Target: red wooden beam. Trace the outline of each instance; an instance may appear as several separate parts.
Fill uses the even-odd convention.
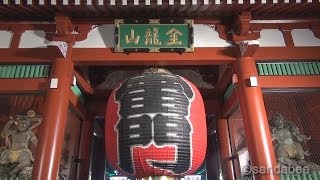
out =
[[[72,63],[70,59],[67,60],[63,59],[54,59],[51,70],[51,77],[59,78],[59,82],[57,88],[48,89],[46,95],[46,99],[45,99],[43,119],[46,119],[42,122],[39,134],[39,139],[37,151],[37,155],[34,162],[32,177],[33,180],[53,179],[57,179],[57,175],[58,175],[61,156],[62,149],[67,118],[69,100],[71,77],[71,73],[73,69]]]
[[[224,64],[228,64],[235,60],[234,50],[231,46],[230,48],[195,48],[195,51],[192,53],[185,53],[181,54],[175,53],[133,53],[129,54],[119,53],[114,53],[111,48],[89,48],[73,49],[73,55],[72,57],[75,63],[75,64],[96,65],[196,65],[206,65],[213,64],[211,65]]]
[[[262,29],[280,29],[284,28],[289,30],[296,29],[307,29],[316,25],[317,24],[319,24],[319,20],[317,19],[293,19],[291,20],[251,20],[250,22],[251,30],[254,31],[259,31]]]
[[[314,60],[319,60],[320,56],[319,51],[320,53],[320,46],[318,47],[259,47],[253,56],[254,59],[258,61],[264,60],[273,61],[290,61],[294,60],[295,61],[299,61],[307,59]]]
[[[281,31],[283,35],[284,40],[287,47],[292,47],[296,46],[294,44],[293,38],[291,32],[293,31],[289,30],[282,29]]]
[[[49,85],[49,79],[47,78],[29,78],[27,79],[0,79],[0,85],[1,83],[0,89],[0,93],[27,93],[40,92],[44,92],[48,89]]]
[[[91,48],[73,49],[73,59],[75,64],[98,65],[192,65],[197,64],[202,65],[206,65],[210,64],[215,65],[228,64],[232,62],[236,59],[235,51],[232,47],[228,48],[210,47],[205,48],[195,48],[195,53],[186,53],[182,54],[172,53],[133,53],[128,55],[121,53],[116,53],[112,52],[112,49],[95,48]],[[297,60],[310,59],[315,60],[319,59],[320,47],[259,47],[255,53],[254,58],[259,61],[260,60],[274,60],[278,61],[291,60]]]
[[[89,83],[83,76],[84,75],[79,74],[76,70],[74,70],[74,74],[76,78],[77,84],[78,84],[80,89],[84,91],[86,93],[91,95],[91,93],[92,95],[94,91],[93,89]]]
[[[219,141],[219,150],[221,162],[222,169],[223,179],[230,180],[234,180],[234,171],[232,159],[232,152],[230,144],[230,136],[229,131],[228,120],[226,119],[218,119],[217,122],[217,130]]]
[[[320,88],[320,76],[259,76],[258,79],[258,85],[262,88]]]
[[[23,62],[32,63],[50,63],[52,59],[60,58],[59,57],[61,53],[59,51],[58,53],[58,48],[9,48],[7,49],[0,49],[0,62],[3,63],[25,63]]]
[[[238,81],[236,85],[240,107],[243,119],[244,126],[248,149],[252,166],[269,168],[274,169],[277,165],[270,132],[262,94],[261,87],[256,87],[248,86],[248,79],[251,77],[258,77],[255,60],[251,57],[242,57],[234,63],[235,72],[237,73]],[[264,180],[279,180],[279,174],[277,174],[273,172],[262,174],[254,174],[255,179]]]
[[[79,147],[78,159],[80,160],[80,163],[77,164],[77,170],[76,179],[81,180],[86,180],[88,179],[90,164],[90,155],[92,150],[91,146],[93,137],[93,122],[91,119],[87,121],[82,121],[81,130],[80,140]]]
[[[233,47],[226,48],[218,47],[208,47],[206,48],[195,48],[195,52],[191,53],[185,53],[181,54],[175,53],[132,53],[128,55],[123,53],[114,53],[111,48],[74,48],[72,58],[75,64],[86,65],[196,65],[214,65],[229,64],[237,59]],[[317,60],[320,58],[319,51],[320,53],[320,47],[259,47],[255,53],[254,57],[256,61],[267,60],[283,61],[290,60],[299,61],[304,59]],[[53,48],[32,48],[0,49],[0,63],[20,63],[24,62],[33,63],[49,63],[53,59],[58,58],[62,56],[60,52],[58,52],[58,48]]]
[[[22,30],[18,30],[14,31],[14,32],[11,43],[10,48],[18,48],[20,43],[21,36],[23,32]]]

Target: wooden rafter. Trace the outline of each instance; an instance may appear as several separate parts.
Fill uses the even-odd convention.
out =
[[[76,70],[74,70],[74,74],[76,78],[77,84],[78,84],[80,89],[84,91],[82,92],[86,92],[85,93],[90,95],[93,94],[94,91],[90,84],[86,78]]]
[[[184,1],[148,1],[140,1],[96,0],[89,0],[85,2],[81,1],[67,0],[54,0],[34,1],[28,1],[26,4],[25,1],[16,1],[4,0],[0,2],[0,15],[4,13],[6,18],[20,17],[22,19],[32,18],[35,19],[53,19],[55,14],[61,12],[67,15],[71,15],[75,18],[94,17],[114,18],[125,17],[129,17],[154,16],[158,17],[166,13],[168,17],[197,17],[220,16],[227,16],[233,13],[240,13],[244,11],[253,11],[253,17],[259,19],[263,18],[267,19],[272,18],[301,17],[301,16],[310,17],[314,17],[319,11],[320,2],[315,0],[309,1],[291,1],[287,3],[283,1],[273,1],[265,3],[261,0],[252,1],[234,0],[230,1],[226,0],[214,1],[207,1],[203,0],[199,1],[188,0]]]

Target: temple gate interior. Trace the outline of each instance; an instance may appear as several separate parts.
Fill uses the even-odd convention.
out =
[[[91,180],[110,179],[117,180],[133,179],[223,180],[249,179],[277,180],[277,179],[320,179],[320,0],[0,0],[0,180],[3,178],[53,180]],[[170,82],[157,79],[157,73],[175,78],[171,85],[163,86],[159,94],[164,91],[170,92],[164,97],[147,94],[144,97],[134,97],[132,101],[144,100],[143,98],[151,98],[146,104],[156,104],[157,97],[167,102],[161,105],[169,107],[161,114],[167,117],[167,123],[159,123],[159,128],[152,119],[150,140],[142,143],[147,134],[131,134],[124,140],[125,145],[120,146],[121,128],[130,131],[147,125],[144,124],[131,124],[125,127],[118,124],[127,111],[121,108],[129,103],[118,100],[116,94],[123,85],[130,89],[130,83],[126,84],[126,79],[136,83],[137,89],[123,91],[121,97],[144,92],[156,86],[154,84],[159,81],[160,85]],[[126,118],[131,119],[143,117],[141,114],[147,112],[150,119],[157,117],[154,108],[140,104],[130,106],[133,108],[151,109],[150,112],[141,111],[141,113],[130,114]],[[152,87],[144,87],[147,83],[133,80],[136,78],[145,79],[143,72],[150,71]],[[205,126],[202,133],[206,131],[205,136],[195,141],[201,121]],[[185,140],[174,139],[181,135],[170,130],[176,128],[180,130]],[[171,139],[155,137],[163,130]],[[124,157],[120,147],[126,147],[131,154]],[[169,113],[171,108],[179,106],[179,113]],[[117,123],[107,126],[105,125],[117,116]],[[204,111],[205,117],[192,119]],[[182,119],[177,125],[170,118]],[[195,102],[198,90],[202,97]],[[110,103],[114,109],[106,111]],[[201,155],[201,148],[207,147]],[[182,148],[185,154],[179,154]]]

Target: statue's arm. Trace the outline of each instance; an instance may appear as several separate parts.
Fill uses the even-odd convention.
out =
[[[277,140],[276,129],[277,128],[275,128],[271,126],[270,125],[270,130],[272,141],[275,140]]]
[[[10,119],[6,124],[3,129],[1,133],[1,137],[4,138],[5,138],[10,135],[13,131],[11,129],[12,124],[14,124],[14,122],[13,118],[10,118]]]
[[[36,146],[38,144],[38,140],[33,131],[31,131],[30,136],[30,140],[32,144]]]
[[[311,137],[309,137],[301,133],[298,127],[298,126],[293,123],[289,121],[287,122],[289,125],[289,129],[292,134],[293,134],[295,139],[299,142],[308,142],[306,141],[311,139]]]
[[[36,127],[40,125],[42,121],[42,117],[34,117],[29,119],[31,119],[31,120],[36,122],[36,123],[28,128],[28,130],[31,130]]]
[[[298,142],[308,142],[306,141],[311,139],[311,136],[309,136],[309,137],[299,132],[301,131],[297,128],[298,129],[295,129],[293,133],[295,137]]]

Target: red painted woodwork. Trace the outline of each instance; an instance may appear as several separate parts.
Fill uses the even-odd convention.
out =
[[[20,29],[19,30],[15,30],[13,35],[11,43],[10,48],[18,48],[20,43],[21,36],[24,30]]]
[[[260,87],[248,87],[248,81],[249,77],[253,76],[258,77],[256,68],[255,61],[252,57],[242,57],[234,63],[235,72],[236,72],[238,76],[237,91],[242,115],[245,129],[246,138],[252,166],[268,168],[272,169],[276,167],[275,155],[274,152],[269,129],[268,122],[264,105],[261,89]],[[271,174],[257,174],[255,177],[260,180],[274,180],[279,179],[279,175]]]
[[[68,5],[64,5],[62,1],[53,1],[56,2],[53,6],[49,0],[45,0],[43,5],[34,0],[32,5],[22,2],[16,5],[15,1],[11,1],[6,5],[1,5],[0,12],[1,18],[7,20],[14,20],[17,16],[24,20],[52,20],[57,13],[63,13],[75,19],[84,19],[88,21],[92,20],[93,17],[101,19],[105,19],[127,17],[147,17],[151,15],[158,17],[160,17],[166,14],[167,17],[188,17],[192,18],[199,17],[223,17],[232,14],[240,13],[244,11],[252,11],[253,18],[258,19],[298,19],[302,17],[309,18],[317,17],[316,14],[319,14],[319,1],[314,1],[310,2],[304,1],[297,3],[293,1],[288,2],[280,1],[276,3],[264,3],[256,0],[254,4],[249,1],[244,1],[240,5],[237,0],[229,4],[226,0],[219,1],[220,3],[209,1],[209,5],[199,1],[196,5],[190,0],[185,1],[185,5],[183,5],[178,1],[172,5],[167,1],[163,1],[162,5],[158,5],[156,1],[151,1],[149,5],[146,5],[145,1],[141,1],[138,6],[132,1],[128,1],[126,5],[122,5],[121,1],[115,1],[115,5],[111,5],[109,0],[105,1],[103,5],[99,5],[98,1],[92,1],[91,5],[87,5],[86,1],[80,1],[77,6],[72,0],[68,0]]]
[[[284,40],[287,47],[294,47],[294,42],[291,34],[291,30],[281,29],[281,31],[283,35]]]
[[[320,86],[320,76],[314,75],[316,76],[314,76],[308,75],[310,76],[259,76],[258,79],[258,85],[262,88],[286,88],[284,89],[291,88],[319,88]]]
[[[88,180],[90,164],[90,157],[91,147],[93,136],[93,121],[90,119],[86,120],[88,121],[82,121],[81,128],[80,136],[79,153],[78,158],[80,161],[80,163],[78,163],[76,178],[78,180]]]
[[[220,20],[212,19],[195,19],[196,23],[216,25],[220,37],[237,42],[250,39],[258,39],[260,29],[285,29],[284,36],[287,47],[270,47],[258,48],[253,56],[254,60],[250,58],[243,58],[236,60],[235,48],[231,47],[225,48],[196,48],[194,53],[177,54],[173,53],[133,53],[129,55],[113,52],[111,48],[94,48],[72,49],[73,55],[66,60],[62,58],[57,48],[46,48],[18,49],[21,33],[25,30],[43,30],[48,33],[47,38],[58,40],[85,40],[92,24],[112,23],[114,19],[104,18],[100,20],[95,19],[89,23],[87,19],[71,21],[61,16],[56,23],[38,24],[26,22],[0,22],[0,29],[12,30],[14,34],[10,49],[0,49],[0,63],[53,63],[53,74],[58,76],[61,84],[57,89],[48,89],[48,80],[43,78],[35,79],[0,79],[0,84],[6,84],[0,87],[0,93],[16,93],[43,92],[48,90],[45,108],[44,121],[40,135],[40,139],[38,153],[34,168],[34,179],[56,179],[61,153],[61,144],[66,120],[65,116],[68,102],[75,108],[77,114],[84,120],[88,118],[85,107],[79,104],[77,98],[73,93],[69,94],[70,90],[70,81],[72,69],[72,61],[77,65],[192,65],[196,64],[205,65],[212,64],[217,65],[234,63],[239,75],[238,91],[239,99],[244,118],[247,137],[249,142],[249,148],[252,158],[253,165],[274,166],[274,162],[270,138],[267,130],[265,113],[260,88],[319,88],[319,76],[258,76],[258,83],[260,87],[247,87],[246,81],[249,75],[257,76],[254,66],[254,61],[300,61],[304,59],[319,60],[320,47],[293,47],[292,37],[289,32],[294,28],[311,28],[317,37],[319,37],[319,21],[315,19],[295,20],[281,20],[275,23],[271,20],[264,21],[256,20],[249,21],[245,16],[242,25],[237,27],[239,36],[227,37],[228,26],[222,25]],[[271,4],[259,5],[252,5],[244,1],[244,5],[236,9],[228,7],[225,3],[207,6],[201,5],[194,7],[190,4],[179,10],[180,14],[190,15],[201,9],[204,13],[212,12],[225,14],[235,10],[235,14],[249,10],[253,10],[253,18],[257,19],[287,17],[303,17],[306,12],[310,17],[318,11],[319,3],[303,3],[298,4],[290,3],[286,4],[282,3],[278,4],[276,9]],[[30,17],[39,20],[39,18],[53,18],[56,10],[69,12],[73,12],[76,17],[102,13],[107,17],[115,12],[118,16],[123,13],[118,4],[114,7],[106,5],[108,11],[104,9],[98,13],[96,4],[89,9],[83,2],[80,7],[64,6],[58,3],[57,7],[51,6],[47,3],[43,6],[46,10],[34,5],[12,5],[10,0],[10,4],[0,8],[0,12],[9,15],[13,12],[22,18],[27,10]],[[238,104],[235,92],[223,108],[224,116]],[[155,4],[151,4],[151,8],[156,10],[159,15],[164,11],[173,13],[175,7],[165,3],[161,11]],[[78,76],[80,86],[87,94],[92,94],[92,89],[83,77]],[[218,92],[221,93],[227,86],[230,73],[218,85]],[[85,165],[80,164],[77,177],[87,179],[80,174],[85,172],[88,167],[87,161]],[[88,149],[84,148],[79,154],[79,158],[88,159]],[[67,37],[59,35],[68,35],[72,30],[76,30],[80,34]],[[257,176],[262,179],[276,179],[276,176]],[[81,133],[88,137],[90,127]],[[57,29],[59,36],[54,38],[52,33]],[[91,110],[101,114],[101,107]],[[138,7],[129,2],[127,7]],[[226,153],[228,147],[220,145],[222,149],[226,148]],[[228,132],[222,131],[225,137]],[[82,9],[77,12],[74,8]],[[82,145],[87,142],[81,140]],[[221,128],[227,125],[222,123]],[[33,17],[34,13],[38,16]],[[227,168],[231,165],[227,164]]]
[[[234,180],[234,173],[233,166],[231,149],[230,142],[230,138],[228,126],[228,120],[226,119],[218,119],[217,122],[217,130],[219,142],[219,148],[221,163],[221,165],[223,173],[223,179],[228,180]]]
[[[58,172],[60,164],[61,155],[65,129],[68,109],[69,103],[69,97],[70,87],[73,69],[73,65],[70,59],[71,48],[69,49],[67,59],[55,59],[52,64],[51,73],[51,78],[58,78],[58,89],[49,89],[47,92],[46,101],[44,107],[43,123],[41,124],[41,128],[39,134],[39,142],[37,150],[37,154],[35,159],[32,178],[35,180],[48,180],[57,179]]]
[[[191,142],[191,165],[187,171],[178,175],[187,174],[191,174],[200,167],[201,164],[205,157],[207,140],[207,133],[204,104],[203,103],[202,97],[198,90],[191,82],[187,81],[187,82],[191,87],[194,94],[194,98],[191,102],[190,107],[190,121],[192,130],[190,142]],[[131,156],[133,157],[134,173],[135,177],[143,177],[161,175],[171,176],[176,175],[171,171],[154,167],[148,163],[148,160],[169,161],[175,161],[175,153],[178,153],[174,146],[170,144],[163,146],[158,146],[153,143],[147,146],[135,145],[132,149]],[[122,173],[127,174],[125,171],[120,168],[119,161],[120,158],[119,153],[118,131],[116,126],[120,120],[121,116],[119,115],[120,107],[119,102],[115,100],[115,91],[121,87],[121,83],[111,94],[108,101],[106,113],[105,133],[106,141],[106,152],[107,158],[113,167]],[[166,126],[164,122],[163,126]],[[189,158],[188,156],[183,158]]]
[[[62,56],[58,49],[59,48],[54,47],[52,48],[10,48],[8,49],[0,48],[0,61],[1,63],[20,64],[24,62],[27,62],[28,64],[37,63],[50,63],[52,59],[61,58],[62,58]]]
[[[181,54],[175,53],[148,53],[146,56],[146,53],[132,53],[128,55],[123,53],[114,53],[112,48],[82,48],[80,49],[73,49],[73,57],[75,64],[86,65],[136,65],[196,65],[205,65],[212,64],[210,65],[224,64],[228,64],[235,60],[233,53],[233,48],[195,48],[195,51],[192,53],[185,53]]]
[[[0,85],[1,83],[0,89],[0,93],[11,93],[9,94],[16,93],[31,93],[44,92],[48,89],[49,83],[47,78],[28,78],[24,79],[0,79]]]
[[[229,48],[195,48],[195,53],[174,54],[176,53],[149,53],[146,57],[146,53],[133,53],[129,55],[118,53],[113,53],[112,49],[96,48],[72,48],[73,53],[72,58],[73,62],[77,65],[156,65],[195,65],[193,64],[202,65],[206,65],[210,64],[214,65],[229,64],[236,60],[236,56],[235,49],[231,47]],[[253,57],[257,61],[300,61],[303,59],[318,60],[319,58],[320,47],[259,47]],[[34,63],[51,63],[50,59],[62,57],[61,53],[59,52],[57,48],[34,48],[30,49],[26,48],[21,48],[17,49],[0,49],[0,63],[19,63],[23,62]]]
[[[231,48],[196,48],[194,53],[175,54],[169,53],[149,53],[146,57],[146,53],[133,53],[129,55],[116,53],[112,53],[112,49],[96,49],[94,48],[74,49],[74,53],[73,57],[75,64],[88,65],[160,65],[205,65],[210,64],[214,65],[229,64],[236,60],[236,54],[234,48],[230,47]],[[291,47],[293,48],[285,47],[259,47],[253,57],[257,61],[263,60],[288,61],[300,61],[302,59],[319,60],[319,55],[320,47]],[[1,56],[0,57],[1,62]]]
[[[314,60],[318,61],[319,59],[319,55],[320,47],[259,47],[256,51],[253,57],[256,61],[284,61],[282,62],[289,61],[299,61],[307,59],[310,60]]]
[[[94,90],[93,89],[90,84],[82,74],[81,74],[76,70],[74,70],[74,74],[77,82],[77,84],[84,93],[92,95]]]

